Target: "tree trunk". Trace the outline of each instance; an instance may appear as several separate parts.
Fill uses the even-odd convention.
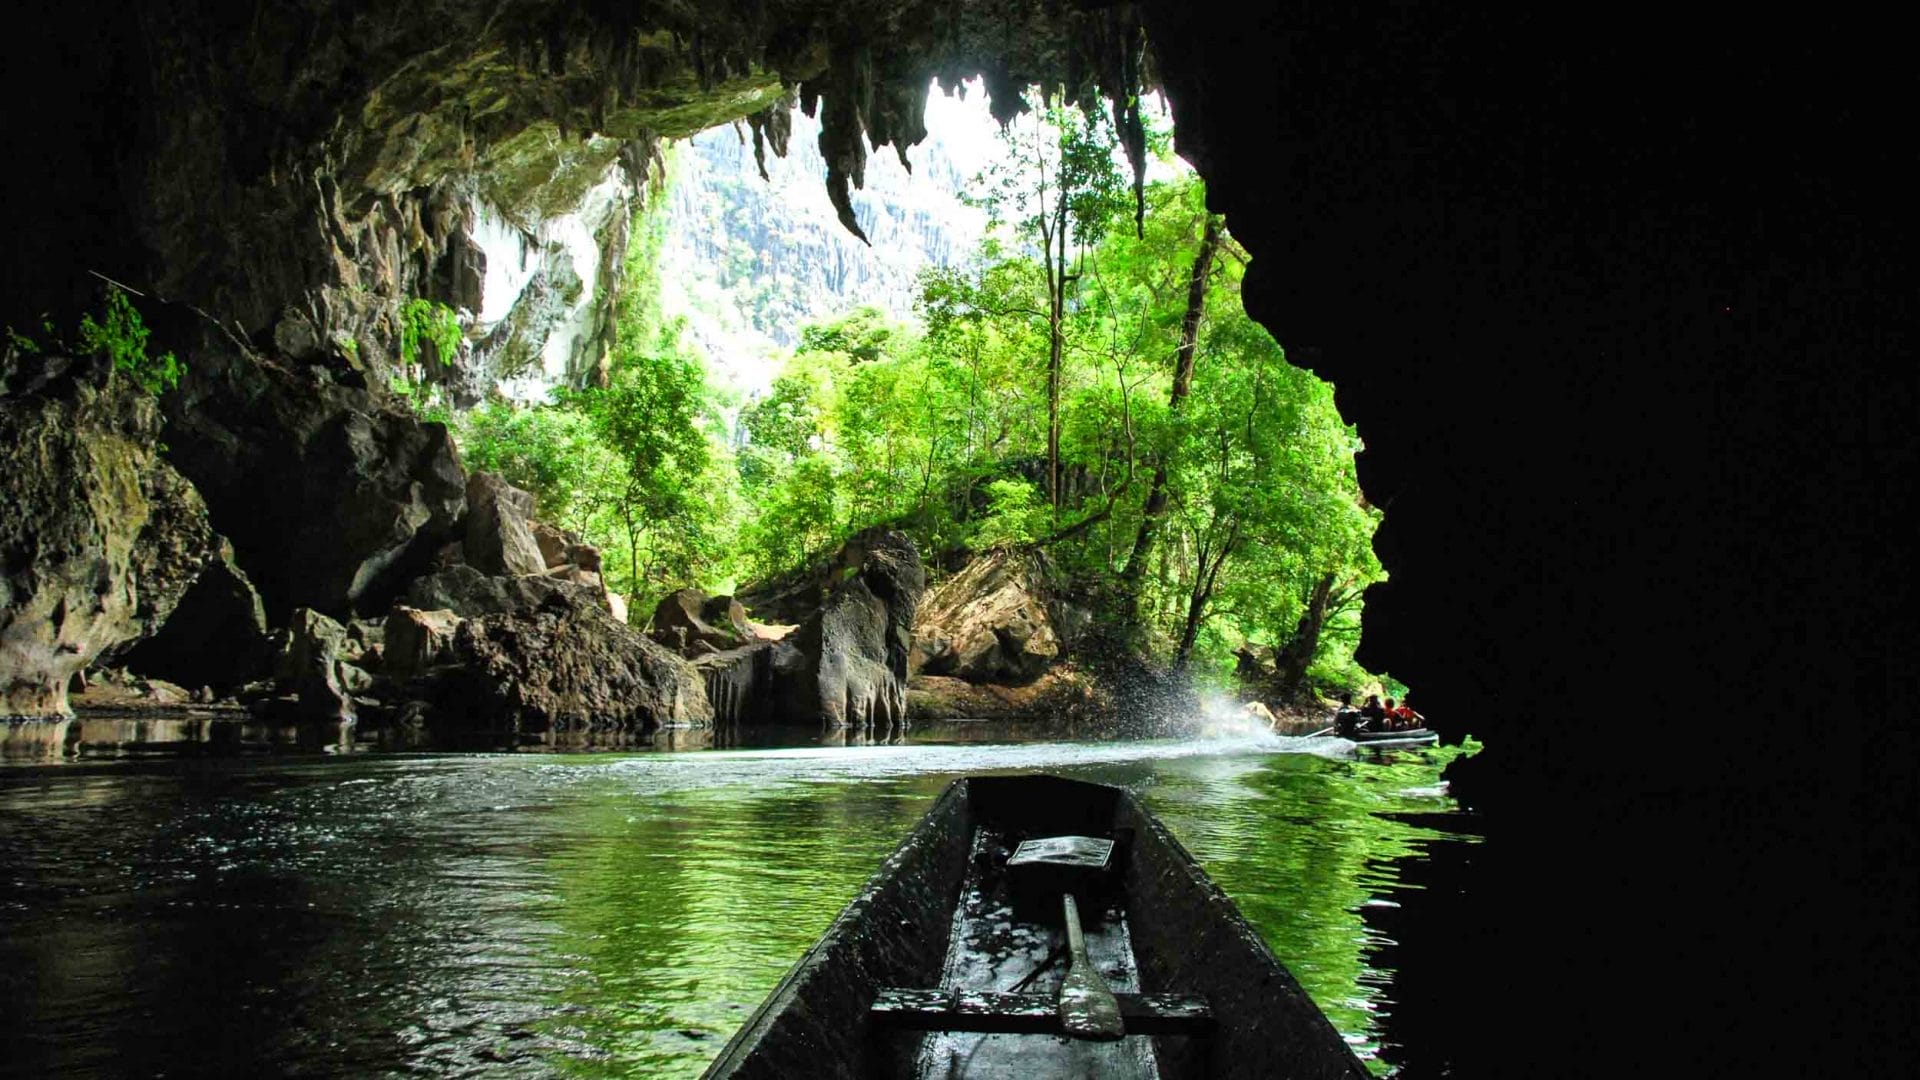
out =
[[[1219,219],[1211,214],[1206,220],[1201,241],[1190,276],[1186,311],[1183,318],[1180,343],[1176,352],[1174,377],[1169,402],[1170,418],[1176,419],[1191,388],[1197,350],[1197,335],[1204,308],[1211,265],[1220,242]],[[1154,473],[1133,548],[1120,576],[1129,594],[1133,593],[1143,572],[1155,529],[1166,508],[1169,473],[1166,457],[1163,453]]]
[[[1046,255],[1049,294],[1048,427],[1047,449],[1049,499],[1056,516],[1060,505],[1060,468],[1059,461],[1061,374],[1064,349],[1064,299],[1066,268],[1066,199],[1062,191],[1060,209]]]
[[[1319,579],[1310,595],[1305,609],[1291,637],[1276,653],[1275,693],[1282,700],[1294,698],[1304,689],[1307,672],[1318,650],[1320,636],[1327,617],[1335,575],[1328,573]]]
[[[1184,673],[1197,640],[1198,632],[1205,620],[1206,609],[1216,588],[1218,576],[1225,562],[1237,544],[1239,525],[1236,521],[1216,551],[1210,554],[1206,546],[1202,546],[1198,570],[1190,595],[1186,614],[1174,659],[1173,670]]]

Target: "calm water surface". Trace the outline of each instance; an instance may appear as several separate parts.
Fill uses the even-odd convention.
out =
[[[1413,869],[1436,846],[1473,842],[1382,813],[1447,813],[1438,773],[1457,749],[1340,756],[1324,742],[1245,737],[1173,742],[879,747],[617,755],[358,756],[339,759],[213,758],[0,768],[0,987],[13,1015],[0,1073],[86,1075],[306,1074],[625,1076],[694,1076],[957,774],[1038,769],[1127,786],[1141,793],[1230,895],[1377,1073],[1403,1058],[1391,1034],[1395,915],[1422,895]]]

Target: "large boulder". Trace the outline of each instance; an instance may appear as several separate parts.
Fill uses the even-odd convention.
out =
[[[349,628],[315,611],[305,608],[294,611],[289,623],[286,649],[279,659],[277,675],[298,697],[300,718],[313,720],[351,722],[357,721],[357,706],[353,695],[368,688],[367,673],[349,663],[360,655],[358,645]]]
[[[530,610],[539,607],[555,596],[578,598],[612,612],[613,608],[605,589],[542,576],[511,577],[485,574],[471,566],[458,563],[417,579],[407,589],[404,598],[405,605],[422,610],[450,610],[463,618]]]
[[[656,607],[650,627],[653,639],[676,650],[687,651],[698,645],[707,646],[702,651],[724,651],[738,647],[752,639],[743,608],[729,596],[708,597],[701,590],[690,588],[677,591],[663,598]]]
[[[383,616],[395,595],[452,539],[465,512],[466,477],[445,426],[420,420],[385,394],[321,368],[289,368],[264,357],[211,346],[195,354],[190,376],[168,401],[170,458],[204,495],[214,526],[232,540],[238,558],[261,595],[270,621],[279,624],[296,608],[308,607],[342,619],[357,614]]]
[[[798,624],[823,607],[842,582],[848,580],[866,560],[867,551],[872,544],[886,542],[881,538],[901,535],[881,527],[874,527],[857,533],[832,553],[788,574],[753,584],[739,591],[736,598],[754,619],[764,624]]]
[[[0,553],[0,717],[69,717],[68,684],[77,671],[156,632],[218,549],[205,506],[191,483],[158,454],[160,415],[151,397],[99,361],[10,352],[0,370]]]
[[[466,563],[487,574],[514,576],[543,574],[548,566],[530,524],[536,501],[531,494],[487,473],[474,473],[468,480],[466,491],[467,514],[463,554]]]
[[[713,718],[700,675],[688,662],[617,621],[602,606],[574,594],[556,593],[535,609],[485,615],[462,622],[453,635],[449,667],[435,692],[435,722],[511,732],[647,731],[666,726],[706,726]]]
[[[979,557],[928,593],[914,628],[912,671],[935,676],[954,676],[970,682],[1025,685],[1046,672],[1061,653],[1061,637],[1056,633],[1032,558],[1024,553],[998,551]]]
[[[925,589],[924,568],[910,538],[890,530],[861,537],[858,564],[820,608],[774,648],[771,700],[777,721],[816,723],[831,729],[904,723],[909,657],[917,606]]]
[[[572,532],[534,519],[529,524],[546,568],[549,572],[570,567],[582,573],[598,574],[602,570],[603,562],[600,550]]]
[[[401,679],[428,671],[451,660],[453,636],[464,619],[449,610],[421,610],[397,604],[387,618],[385,626],[382,673],[390,679]]]

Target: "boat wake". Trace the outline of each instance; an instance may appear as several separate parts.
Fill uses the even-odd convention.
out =
[[[1197,757],[1224,757],[1294,753],[1336,757],[1353,745],[1335,739],[1280,736],[1263,731],[1202,737],[1124,741],[829,747],[726,750],[687,754],[654,754],[607,761],[557,760],[542,762],[541,767],[572,776],[616,777],[650,791],[724,787],[738,784],[811,783],[948,774],[1022,772]]]

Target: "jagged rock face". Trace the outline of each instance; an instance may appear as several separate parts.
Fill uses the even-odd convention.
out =
[[[8,357],[0,374],[0,554],[0,717],[55,717],[71,715],[66,694],[72,675],[97,659],[155,634],[219,548],[203,503],[191,484],[155,451],[161,422],[152,398],[98,362],[55,356]]]
[[[117,660],[129,671],[193,688],[209,687],[223,693],[261,676],[272,654],[262,600],[234,559],[231,543],[220,537],[215,555],[185,594],[156,635],[135,645]]]
[[[701,676],[716,726],[737,724],[762,719],[771,711],[769,703],[774,686],[773,677],[777,644],[768,642],[758,642],[741,648],[712,652],[690,659],[695,669]]]
[[[701,677],[689,663],[620,623],[600,606],[558,593],[538,609],[478,617],[459,624],[451,649],[453,664],[436,699],[435,722],[515,732],[650,731],[663,726],[705,726],[713,718]]]
[[[954,676],[971,682],[1022,685],[1041,676],[1062,651],[1030,556],[998,551],[979,557],[927,594],[914,628],[912,670],[936,676]]]
[[[841,547],[811,564],[777,578],[751,584],[739,590],[737,599],[750,617],[762,623],[790,625],[800,623],[817,611],[829,600],[838,586],[859,570],[872,543],[890,533],[884,526],[863,530],[847,540]]]
[[[78,250],[119,249],[118,267],[161,296],[194,303],[304,362],[346,363],[349,349],[383,382],[396,360],[401,306],[415,296],[472,308],[480,266],[469,227],[482,206],[544,243],[539,226],[577,207],[615,164],[626,167],[628,190],[638,188],[652,143],[752,116],[756,146],[785,151],[785,105],[794,93],[824,124],[819,140],[834,204],[851,224],[848,189],[863,183],[868,144],[904,151],[924,136],[923,98],[933,76],[953,84],[984,69],[997,116],[1013,116],[1029,83],[1066,84],[1069,98],[1111,97],[1125,113],[1142,80],[1143,35],[1132,3],[1084,11],[1036,3],[985,6],[950,0],[782,0],[752,5],[605,5],[566,0],[521,0],[505,5],[422,4],[394,1],[269,5],[240,20],[205,0],[164,0],[127,14],[78,6],[54,32],[89,42],[88,62],[122,82],[120,141],[106,150],[127,160],[127,175],[95,177],[75,168],[70,182],[89,186],[80,200],[116,208]],[[22,65],[19,89],[34,89],[43,72]],[[147,257],[126,257],[131,235]]]
[[[576,598],[612,611],[604,589],[541,576],[508,577],[487,575],[470,566],[456,565],[419,578],[409,586],[405,595],[406,604],[419,610],[449,610],[466,618],[528,610],[539,607],[556,597]]]
[[[289,370],[259,358],[240,358],[210,350],[199,355],[205,366],[168,401],[171,456],[205,496],[215,526],[228,536],[275,623],[302,605],[341,618],[357,612],[382,614],[407,579],[425,568],[434,551],[449,541],[464,512],[466,478],[445,427],[420,421],[368,389],[331,382],[322,369]]]
[[[453,635],[464,620],[450,610],[421,610],[397,604],[386,620],[385,627],[382,674],[391,679],[402,679],[425,672],[451,660]]]
[[[531,493],[521,490],[490,474],[474,473],[468,479],[466,494],[467,513],[463,552],[464,562],[485,574],[514,576],[543,574],[547,565],[530,524],[536,501]]]
[[[664,597],[656,607],[649,629],[656,640],[680,650],[686,650],[697,642],[716,652],[732,649],[746,642],[751,636],[741,606],[729,596],[708,597],[699,589],[683,589]]]
[[[349,723],[356,722],[358,712],[354,694],[368,687],[368,674],[349,663],[362,654],[347,627],[313,610],[297,609],[289,620],[287,648],[279,659],[277,675],[298,697],[300,717],[304,719]]]
[[[800,627],[774,647],[773,700],[776,721],[818,724],[827,729],[889,727],[905,722],[908,660],[917,608],[925,588],[924,571],[912,541],[899,532],[884,532],[863,537],[857,568]]]

